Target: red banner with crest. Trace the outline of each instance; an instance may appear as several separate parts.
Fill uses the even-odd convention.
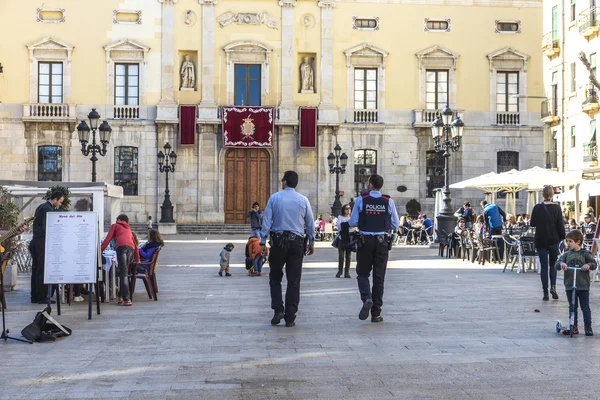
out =
[[[223,142],[223,147],[239,147],[243,148],[258,147],[273,147],[274,115],[274,107],[258,107],[242,106],[231,106],[222,108],[222,120]]]

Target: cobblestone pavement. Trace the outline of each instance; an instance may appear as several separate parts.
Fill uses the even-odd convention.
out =
[[[307,262],[303,275],[301,301],[296,327],[272,326],[267,276],[247,278],[244,268],[233,266],[231,278],[218,277],[216,262],[222,243],[204,243],[169,242],[161,255],[161,265],[191,265],[162,267],[159,271],[159,302],[150,301],[139,284],[132,307],[118,307],[113,303],[103,305],[102,315],[87,321],[85,302],[65,307],[58,320],[74,330],[72,336],[53,343],[29,345],[12,341],[0,343],[0,399],[128,398],[143,399],[537,399],[577,397],[596,398],[600,348],[597,336],[568,338],[553,332],[556,319],[567,320],[567,303],[563,294],[559,301],[542,302],[538,275],[534,274],[502,273],[497,265],[479,267],[471,263],[437,258],[435,248],[394,248],[387,275],[382,324],[357,319],[360,303],[355,279],[335,279],[335,250],[324,243]],[[42,306],[28,304],[28,277],[20,277],[17,290],[8,294],[7,325],[16,336]],[[592,312],[598,312],[600,291],[594,286],[591,299]],[[241,265],[243,249],[243,242],[236,246],[231,262]]]

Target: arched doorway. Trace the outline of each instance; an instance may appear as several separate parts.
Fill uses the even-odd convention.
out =
[[[234,149],[228,149],[225,155],[225,187],[224,193],[225,223],[232,224],[245,224],[245,213],[250,209],[253,202],[258,201],[263,210],[270,195],[270,156],[267,150],[263,149],[246,149],[236,148]]]

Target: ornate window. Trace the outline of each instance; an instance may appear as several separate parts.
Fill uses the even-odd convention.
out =
[[[63,101],[63,64],[60,62],[40,62],[38,65],[38,103],[49,104],[47,103],[61,104]]]
[[[501,151],[497,153],[497,173],[507,172],[513,169],[519,169],[519,152],[513,151]],[[504,192],[497,192],[497,198],[506,198],[506,193]],[[518,193],[517,191],[516,198],[519,198]]]
[[[497,20],[495,21],[496,27],[495,32],[498,33],[513,33],[511,34],[520,33],[521,31],[521,22],[519,21],[501,21]]]
[[[449,100],[448,96],[449,88],[449,83],[448,78],[449,74],[449,70],[426,70],[426,108],[429,110],[437,110],[441,109],[448,104]]]
[[[38,146],[38,181],[62,181],[62,146]]]
[[[444,186],[444,161],[443,152],[437,152],[433,150],[426,151],[426,198],[434,198],[435,194],[434,190]]]
[[[71,59],[73,47],[69,45],[52,38],[48,37],[28,45],[29,52],[31,84],[30,85],[30,103],[69,103],[70,99],[71,67]]]
[[[129,64],[117,63],[115,66],[115,105],[139,105],[139,64]]]
[[[424,19],[425,31],[436,32],[450,32],[451,28],[451,19],[428,19]]]
[[[223,47],[226,57],[227,82],[226,83],[226,100],[227,104],[237,103],[237,95],[244,90],[240,89],[236,93],[237,77],[236,73],[241,70],[236,69],[237,65],[257,65],[259,80],[252,84],[259,87],[250,90],[254,93],[257,88],[260,98],[259,105],[266,103],[266,97],[269,93],[270,59],[271,49],[258,42],[241,40],[231,43]],[[252,67],[248,68],[248,75],[251,71],[253,76],[257,76]]]
[[[491,53],[487,55],[489,61],[490,73],[490,110],[496,117],[493,123],[499,125],[527,125],[527,104],[526,100],[527,92],[527,63],[530,57],[525,54],[511,48],[507,47]]]
[[[356,196],[360,195],[363,190],[368,190],[368,181],[370,176],[377,173],[377,151],[369,149],[363,149],[354,151],[354,176],[355,192]]]
[[[373,18],[361,17],[353,17],[353,29],[360,30],[378,30],[379,28],[379,18],[377,17]]]
[[[234,90],[235,94],[235,105],[257,106],[261,106],[261,66],[259,65],[235,64],[235,86]]]
[[[448,49],[436,45],[428,48],[416,53],[418,59],[419,75],[419,102],[421,108],[432,109],[439,109],[448,104],[452,109],[456,108],[456,66],[459,55]]]
[[[133,196],[138,195],[138,147],[115,147],[115,156],[114,177],[115,185],[122,186],[123,188],[123,194]]]
[[[355,68],[354,73],[354,109],[377,109],[377,69],[371,68]]]

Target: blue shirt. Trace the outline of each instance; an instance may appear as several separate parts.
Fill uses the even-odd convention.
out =
[[[431,228],[429,227],[433,226],[433,223],[429,218],[425,218],[422,222],[422,226],[426,229]]]
[[[362,196],[358,196],[355,201],[354,207],[349,222],[348,220],[349,226],[358,226],[359,214],[362,210],[363,201]],[[390,228],[393,232],[397,230],[399,226],[399,218],[393,201],[390,197],[389,202],[390,224]],[[373,190],[369,193],[371,197],[378,198],[382,196],[381,192]],[[378,235],[383,234],[388,232],[366,232],[358,231],[362,234],[369,235]]]
[[[260,238],[261,244],[264,244],[267,236],[270,231],[276,232],[287,231],[291,232],[302,237],[308,236],[309,244],[314,245],[315,233],[312,209],[309,200],[304,196],[298,193],[292,188],[285,188],[285,189],[272,195],[269,199],[263,215],[262,227],[260,233]]]

